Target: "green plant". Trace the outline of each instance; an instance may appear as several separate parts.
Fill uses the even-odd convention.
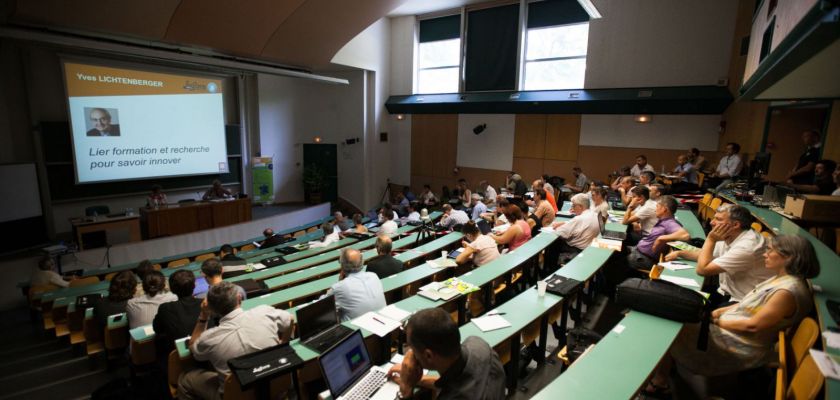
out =
[[[325,170],[320,166],[316,164],[310,164],[304,168],[303,175],[303,181],[305,188],[309,190],[312,193],[321,193],[327,184],[327,178]]]

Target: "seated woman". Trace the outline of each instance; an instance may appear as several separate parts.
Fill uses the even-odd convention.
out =
[[[355,213],[352,218],[354,226],[354,232],[359,233],[367,233],[368,229],[362,224],[363,218],[362,214],[358,213]]]
[[[474,265],[477,267],[484,265],[496,259],[500,254],[498,250],[497,243],[490,237],[482,234],[474,221],[470,221],[463,225],[461,232],[463,233],[466,240],[462,242],[464,249],[458,256],[455,261],[459,264],[463,264],[472,259]]]
[[[511,226],[503,233],[497,234],[491,236],[497,244],[508,245],[509,251],[513,251],[531,238],[531,229],[527,222],[523,219],[523,214],[521,208],[516,206],[510,206],[505,208],[504,214]]]
[[[608,202],[606,201],[607,195],[607,191],[603,187],[597,186],[593,184],[590,193],[591,200],[590,207],[593,211],[597,213],[603,222],[607,221],[609,214],[610,207]]]
[[[775,272],[775,276],[759,284],[738,303],[713,311],[707,351],[701,351],[696,348],[699,324],[685,325],[670,350],[671,357],[664,358],[646,390],[651,391],[666,391],[672,358],[689,370],[702,376],[715,376],[728,374],[764,365],[775,357],[774,348],[779,331],[796,326],[811,310],[813,298],[807,280],[819,275],[820,267],[813,247],[804,237],[789,235],[772,238],[765,254],[765,268]]]
[[[152,188],[152,193],[148,196],[147,201],[147,206],[156,208],[160,206],[163,206],[167,204],[167,199],[166,195],[162,191],[162,187],[159,185],[154,185]]]
[[[145,293],[143,296],[130,299],[126,305],[126,309],[129,325],[131,329],[146,325],[152,324],[160,304],[178,300],[177,296],[166,289],[166,279],[160,271],[153,270],[145,275],[143,279],[143,289]]]
[[[339,232],[336,232],[334,228],[332,223],[328,222],[324,222],[321,226],[322,231],[324,235],[320,240],[309,241],[309,248],[320,248],[327,247],[340,240]]]
[[[118,273],[110,280],[108,296],[98,300],[94,306],[94,317],[98,324],[100,329],[104,329],[107,324],[107,318],[111,315],[125,313],[128,300],[134,296],[137,281],[133,272],[127,270]]]

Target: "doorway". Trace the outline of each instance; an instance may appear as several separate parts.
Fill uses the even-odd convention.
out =
[[[306,202],[312,204],[327,202],[333,203],[337,201],[337,144],[304,144],[303,149],[303,153],[304,169],[303,173],[304,189],[304,197]]]
[[[802,139],[802,132],[810,130],[819,131],[824,142],[824,132],[827,126],[830,113],[830,102],[811,102],[769,106],[768,111],[764,139],[762,145],[762,151],[771,154],[770,166],[767,175],[767,179],[774,182],[784,182],[787,178],[787,174],[794,169],[800,156],[805,149]]]

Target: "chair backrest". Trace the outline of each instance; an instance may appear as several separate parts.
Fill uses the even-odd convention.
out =
[[[50,283],[46,285],[38,285],[30,287],[28,293],[29,302],[32,307],[40,307],[40,298],[35,299],[35,295],[42,294],[49,291],[55,290],[59,287]]]
[[[167,265],[167,268],[174,268],[189,264],[190,260],[187,258],[183,258],[181,259],[174,260],[170,261]]]
[[[111,281],[113,278],[117,273],[118,272],[112,272],[110,273],[109,273],[104,276],[104,280],[107,281]]]
[[[769,239],[773,236],[771,232],[772,231],[763,231],[762,230],[761,235],[766,238],[764,239]]]
[[[296,238],[302,236],[307,233],[306,232],[302,230],[303,231],[298,231],[293,234],[293,238],[294,237]]]
[[[129,339],[128,328],[128,324],[124,322],[121,326],[111,327],[106,326],[104,330],[104,345],[107,350],[113,350],[122,349],[128,346]],[[123,314],[122,319],[127,317]],[[112,315],[109,320],[113,317]]]
[[[754,222],[751,224],[751,228],[755,231],[759,233],[762,232],[763,229],[762,225],[758,222]]]
[[[816,398],[822,388],[825,379],[810,354],[807,354],[803,360],[800,366],[794,375],[787,390],[787,399],[798,400],[811,400]]]
[[[216,257],[217,256],[213,253],[204,253],[206,254],[202,254],[195,257],[195,261],[198,262],[199,262]]]
[[[159,271],[163,268],[162,267],[160,263],[155,263],[157,264],[153,264],[153,269],[157,271]]]
[[[800,323],[793,336],[790,341],[790,357],[788,361],[788,369],[790,373],[795,373],[802,361],[809,352],[809,349],[813,346],[817,339],[819,334],[819,327],[815,320],[809,317],[805,317]]]
[[[254,250],[256,249],[256,246],[253,244],[245,244],[247,245],[243,245],[239,250],[239,251],[244,252]]]
[[[315,232],[319,230],[319,228],[318,226],[314,226],[307,229],[306,228],[306,233],[310,233]]]
[[[775,399],[778,400],[784,400],[785,398],[787,387],[787,377],[785,372],[783,368],[779,367],[776,371],[776,376]]]
[[[75,279],[70,281],[69,285],[70,287],[74,287],[85,286],[95,284],[100,282],[99,278],[95,276],[90,276],[88,277]]]
[[[156,349],[154,340],[145,340],[141,342],[137,342],[132,337],[130,348],[130,358],[133,365],[137,366],[150,364],[156,361]]]
[[[697,173],[698,187],[702,187],[705,177],[705,175],[703,172],[699,172]]]
[[[715,197],[717,198],[712,199],[712,200],[704,218],[705,220],[709,220],[713,218],[715,213],[718,208],[722,203],[722,199]]]
[[[177,350],[173,350],[168,354],[167,365],[167,381],[172,397],[175,398],[176,396],[179,378],[182,372],[190,369],[196,364],[192,356],[182,359],[179,355]]]
[[[105,216],[110,213],[110,208],[106,205],[96,205],[94,206],[90,206],[85,209],[85,215],[88,216],[95,216],[93,215]]]

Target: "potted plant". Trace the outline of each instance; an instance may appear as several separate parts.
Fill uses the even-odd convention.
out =
[[[322,202],[324,189],[326,188],[327,180],[326,174],[323,168],[316,164],[310,164],[304,168],[303,175],[303,180],[305,192],[308,194],[308,200],[310,204],[317,204]]]

